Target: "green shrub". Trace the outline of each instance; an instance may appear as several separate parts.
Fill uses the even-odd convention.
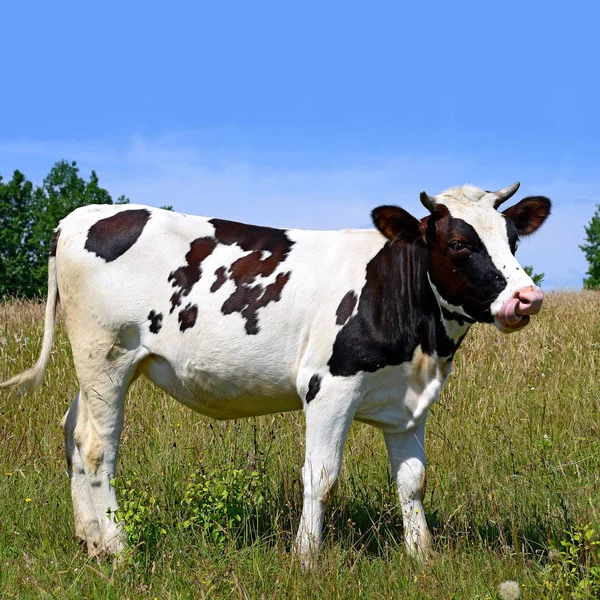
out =
[[[545,569],[544,576],[544,586],[554,597],[574,600],[600,597],[600,540],[597,532],[593,529],[591,523],[575,528],[567,533],[568,539],[562,540],[557,544],[552,543],[549,555],[552,561]]]
[[[167,532],[162,516],[160,507],[156,497],[149,494],[146,489],[139,489],[134,486],[132,480],[118,481],[117,486],[119,498],[119,508],[113,516],[115,521],[120,523],[127,536],[129,546],[132,550],[143,545],[150,548],[156,547],[161,539]],[[111,485],[115,485],[115,480],[111,480]]]
[[[213,470],[207,473],[199,472],[192,474],[183,485],[183,497],[181,503],[182,517],[179,526],[184,529],[193,529],[200,530],[206,539],[218,545],[223,545],[227,539],[236,538],[252,517],[257,517],[257,510],[264,501],[262,476],[257,472],[237,469],[230,466],[219,470]]]
[[[228,467],[206,473],[198,472],[191,474],[183,484],[175,483],[177,494],[183,494],[180,503],[180,512],[176,527],[201,534],[207,542],[222,547],[226,541],[237,538],[258,514],[258,510],[264,501],[262,476],[257,472]],[[132,480],[117,481],[110,482],[117,485],[119,500],[119,508],[113,516],[114,520],[120,523],[127,536],[129,546],[132,550],[144,545],[147,551],[157,547],[171,525],[166,521],[158,499],[147,491],[146,487],[138,488]]]

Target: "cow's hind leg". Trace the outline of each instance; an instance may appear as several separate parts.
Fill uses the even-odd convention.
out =
[[[66,417],[65,428],[67,452],[73,464],[71,482],[76,525],[76,536],[85,538],[85,544],[91,555],[115,554],[124,549],[126,540],[114,514],[118,507],[115,488],[111,483],[115,476],[120,441],[123,425],[125,396],[139,363],[147,354],[143,348],[126,349],[113,342],[105,345],[99,342],[92,347],[92,353],[81,351],[82,347],[75,341],[73,345],[76,369],[80,385],[80,392],[76,401]]]
[[[115,476],[121,432],[123,427],[124,397],[129,381],[124,381],[121,374],[113,372],[112,377],[103,377],[91,384],[83,385],[79,395],[77,417],[73,433],[73,440],[85,475],[89,496],[82,494],[80,488],[86,489],[78,477],[71,480],[73,496],[77,498],[78,505],[74,502],[75,518],[80,518],[84,523],[96,521],[99,525],[100,541],[96,540],[97,532],[85,530],[87,549],[94,555],[119,553],[125,546],[125,539],[123,534],[115,520],[114,514],[118,507],[115,489],[111,482]],[[88,533],[92,533],[92,538],[88,538]],[[81,512],[86,512],[82,519]],[[87,501],[91,498],[91,506]]]
[[[341,470],[343,448],[356,411],[356,400],[353,390],[335,384],[329,377],[321,383],[319,392],[313,400],[305,406],[306,428],[306,456],[302,471],[304,488],[302,514],[296,544],[296,548],[303,568],[312,566],[314,555],[322,543],[322,531],[326,507]]]
[[[431,550],[432,546],[431,536],[427,524],[423,506],[423,499],[425,488],[425,459],[424,438],[425,418],[414,429],[406,432],[398,433],[383,432],[391,464],[392,477],[396,484],[403,516],[405,541],[408,552],[421,558],[426,558]]]
[[[92,555],[102,544],[101,528],[92,499],[91,490],[82,459],[74,439],[74,431],[78,419],[79,403],[79,394],[65,415],[61,423],[65,438],[65,445],[71,490],[72,501],[74,510],[75,528],[75,537],[87,550]]]

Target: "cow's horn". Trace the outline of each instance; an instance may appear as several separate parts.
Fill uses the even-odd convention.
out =
[[[520,182],[516,182],[510,186],[494,192],[492,193],[496,196],[496,200],[494,202],[494,208],[498,208],[501,204],[510,198],[516,193],[520,186]]]
[[[424,190],[420,194],[420,200],[421,202],[424,206],[426,208],[432,213],[435,208],[435,203],[433,198],[428,195]]]

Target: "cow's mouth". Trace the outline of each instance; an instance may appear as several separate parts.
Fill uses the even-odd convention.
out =
[[[516,292],[513,297],[505,301],[495,319],[495,322],[498,328],[505,333],[517,331],[525,327],[530,322],[530,316],[539,313],[543,299],[542,291],[530,288]]]

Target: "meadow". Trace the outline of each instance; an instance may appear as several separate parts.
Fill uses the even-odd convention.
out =
[[[426,566],[411,560],[403,548],[401,519],[390,477],[382,435],[367,426],[354,424],[346,447],[342,475],[327,516],[325,545],[313,572],[302,573],[290,552],[300,515],[304,425],[302,413],[268,416],[244,421],[216,422],[191,412],[140,378],[128,394],[117,486],[132,548],[117,565],[109,560],[98,562],[83,555],[73,537],[73,517],[60,420],[78,390],[68,340],[60,320],[45,384],[32,395],[14,400],[0,395],[0,598],[228,599],[267,598],[471,599],[498,598],[498,585],[506,579],[518,582],[523,598],[600,598],[600,292],[547,293],[544,309],[524,331],[506,337],[490,326],[474,326],[457,355],[452,374],[428,420],[426,513],[435,538],[435,553]],[[15,300],[0,306],[0,380],[31,366],[38,357],[43,329],[43,305]]]

